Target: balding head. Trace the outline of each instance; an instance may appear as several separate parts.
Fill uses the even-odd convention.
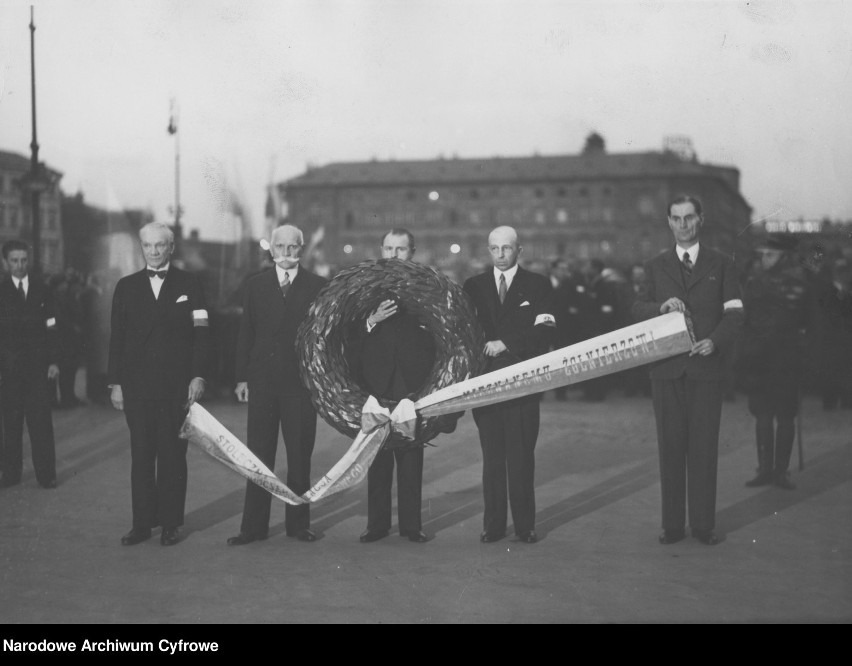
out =
[[[518,257],[521,253],[523,249],[519,242],[518,235],[514,228],[507,226],[500,226],[491,231],[488,237],[488,247],[494,267],[501,271],[505,271],[510,269],[517,263]]]

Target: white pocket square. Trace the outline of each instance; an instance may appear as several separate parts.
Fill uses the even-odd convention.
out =
[[[187,295],[181,295],[176,301],[176,303],[187,301],[188,299]]]
[[[521,306],[519,307],[528,306],[530,305],[529,301],[525,301],[519,305]]]

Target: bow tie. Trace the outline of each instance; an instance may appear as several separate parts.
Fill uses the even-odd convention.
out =
[[[157,277],[164,280],[167,274],[167,270],[157,270],[147,269],[147,274],[149,278]]]

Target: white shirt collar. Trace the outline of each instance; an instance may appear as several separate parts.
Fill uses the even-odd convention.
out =
[[[277,265],[275,265],[277,277],[279,284],[282,282],[285,273],[287,273],[289,277],[289,282],[292,284],[294,281],[298,272],[298,265],[290,269],[284,269]]]
[[[170,264],[171,263],[168,263],[163,266],[157,269],[154,268],[146,264],[146,270],[159,271],[168,271]],[[152,279],[154,278],[149,278]]]
[[[17,290],[18,284],[22,282],[24,286],[25,291],[28,291],[29,283],[28,277],[29,278],[28,274],[23,277],[24,278],[19,278],[12,276],[14,286]]]
[[[693,264],[697,261],[699,250],[699,241],[687,248],[683,248],[678,245],[675,246],[676,252],[679,260],[683,262],[683,256],[685,252],[689,252],[690,258]]]
[[[500,271],[498,268],[494,267],[494,275],[495,283],[499,290],[499,283],[501,274],[505,276],[507,291],[511,286],[512,282],[517,272],[518,268],[517,262],[513,267],[505,271]]]

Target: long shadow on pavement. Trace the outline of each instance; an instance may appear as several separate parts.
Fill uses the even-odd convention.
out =
[[[717,513],[717,531],[722,534],[736,531],[760,520],[771,516],[775,513],[806,501],[834,487],[852,480],[852,443],[822,454],[808,462],[806,469],[796,476],[797,488],[792,491],[781,490],[770,486],[750,497],[726,508]]]

